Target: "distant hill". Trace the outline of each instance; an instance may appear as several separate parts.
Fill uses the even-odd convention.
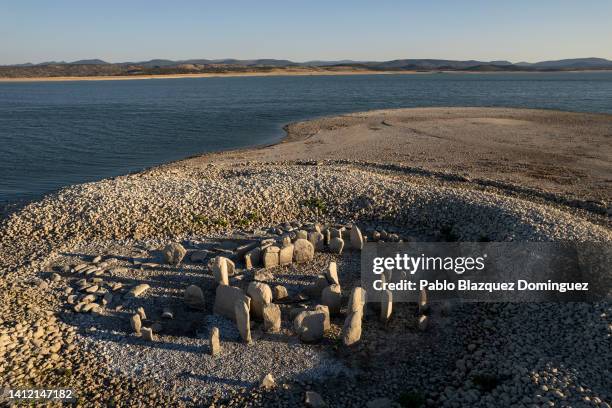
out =
[[[330,61],[320,60],[301,62],[278,59],[252,59],[248,60],[227,58],[228,59],[196,59],[180,60],[154,59],[146,61],[111,63],[98,59],[87,59],[70,62],[47,62],[36,64],[29,63],[4,66],[0,66],[0,77],[8,78],[33,77],[82,76],[157,75],[206,73],[260,72],[282,69],[301,69],[315,72],[332,70],[375,71],[457,71],[480,72],[511,72],[522,71],[527,72],[581,70],[612,70],[612,61],[600,58],[580,58],[538,62],[534,63],[522,62],[514,64],[509,61],[501,60],[492,61],[428,59],[400,59],[388,61],[362,61],[344,60]]]

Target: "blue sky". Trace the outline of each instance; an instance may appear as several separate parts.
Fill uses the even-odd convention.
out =
[[[286,0],[282,1],[197,1],[191,0],[175,1],[107,0],[103,2],[55,0],[0,0],[0,64],[100,58],[111,62],[144,60],[154,58],[182,59],[197,58],[283,58],[298,61],[321,59],[387,60],[401,58],[431,58],[529,61],[594,56],[612,59],[612,0],[545,0],[483,1],[479,0],[359,1]]]

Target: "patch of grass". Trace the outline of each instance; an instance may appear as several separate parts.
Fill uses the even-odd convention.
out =
[[[304,201],[303,204],[307,207],[312,210],[318,210],[323,213],[326,212],[326,203],[322,200],[319,198],[311,198]]]
[[[500,383],[500,379],[493,375],[483,374],[478,374],[472,377],[472,382],[484,392],[490,392],[497,387]]]
[[[205,216],[194,214],[193,217],[193,222],[198,226],[209,226],[226,227],[230,224],[229,223],[226,219],[222,218],[214,218],[212,219]]]
[[[425,396],[421,392],[414,390],[405,391],[400,394],[397,401],[402,407],[407,408],[418,408],[424,406],[425,402]]]

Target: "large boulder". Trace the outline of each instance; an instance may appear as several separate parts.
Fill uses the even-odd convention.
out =
[[[166,264],[174,265],[178,265],[183,259],[186,254],[186,250],[181,244],[177,243],[171,243],[166,245],[162,251],[163,259]]]
[[[302,342],[315,342],[321,340],[324,334],[325,328],[326,316],[324,312],[320,311],[303,311],[298,314],[294,320],[294,330]]]
[[[294,246],[294,250],[293,257],[296,263],[303,263],[311,261],[314,257],[314,247],[311,242],[305,239],[300,238],[295,241]]]
[[[251,282],[248,286],[247,291],[247,295],[252,299],[251,304],[251,308],[255,317],[259,318],[263,318],[263,311],[264,307],[272,302],[272,292],[270,288],[267,284],[260,282]]]
[[[279,306],[273,303],[270,303],[263,308],[263,313],[264,327],[265,331],[274,333],[279,331],[281,327],[281,311]]]
[[[242,289],[226,285],[218,285],[216,291],[215,300],[213,308],[214,313],[228,318],[233,320],[235,317],[234,306],[235,300],[243,299],[245,295]]]

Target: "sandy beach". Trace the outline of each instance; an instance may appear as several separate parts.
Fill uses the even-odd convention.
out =
[[[32,77],[12,78],[0,77],[0,82],[24,82],[89,81],[124,80],[172,79],[187,78],[204,78],[227,77],[250,77],[273,76],[304,76],[323,75],[327,76],[346,75],[368,75],[415,74],[419,73],[426,74],[429,72],[405,71],[356,70],[330,69],[273,69],[268,71],[242,72],[208,73],[186,74],[152,75],[148,75],[86,76],[79,77],[75,76],[69,77],[65,76],[51,77]]]
[[[187,406],[299,406],[307,392],[316,391],[330,407],[364,406],[385,397],[401,402],[421,397],[430,406],[510,406],[611,401],[612,393],[602,373],[609,369],[604,355],[609,352],[610,303],[492,304],[431,305],[426,331],[421,322],[422,311],[414,304],[394,304],[392,320],[382,324],[376,310],[365,310],[361,342],[349,347],[342,342],[350,295],[360,283],[360,251],[352,247],[357,229],[369,240],[433,242],[448,241],[612,241],[610,225],[612,115],[504,108],[421,108],[364,112],[288,124],[286,138],[279,144],[197,156],[137,173],[65,188],[15,212],[0,223],[0,372],[8,385],[18,386],[31,383],[71,386],[90,403],[107,404],[111,398],[131,398],[145,404]],[[235,323],[215,313],[218,277],[208,263],[221,256],[235,261],[229,284],[248,292],[254,282],[269,284],[283,319],[278,333],[269,333],[260,320],[252,319],[253,344],[245,345]],[[332,315],[326,333],[311,345],[296,335],[294,318],[323,302],[316,282],[332,261],[338,265],[342,307]],[[322,243],[309,262],[249,269],[244,249],[293,246],[303,233],[309,238],[334,230],[347,242],[344,251]],[[189,285],[199,286],[203,294],[200,309],[187,308],[185,293]],[[155,341],[146,341],[130,323],[143,307],[142,324],[155,332]],[[168,243],[180,244],[185,251],[180,264],[168,263],[164,250]],[[211,357],[211,328],[221,329],[222,353]],[[261,379],[270,373],[279,384],[271,389],[261,386]],[[278,285],[289,293],[279,302]]]

